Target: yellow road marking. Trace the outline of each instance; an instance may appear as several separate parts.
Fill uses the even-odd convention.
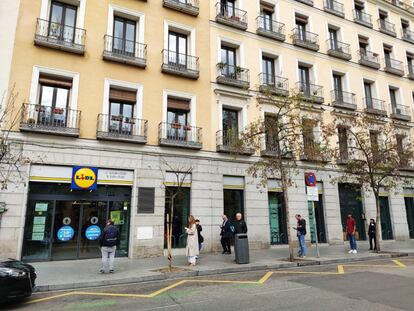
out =
[[[153,298],[159,295],[186,283],[205,283],[228,284],[247,284],[262,285],[268,281],[273,274],[300,274],[323,275],[341,275],[345,274],[345,267],[369,267],[392,268],[406,268],[406,265],[396,259],[391,261],[396,265],[377,265],[355,264],[337,265],[337,272],[332,272],[298,271],[291,271],[287,270],[275,271],[268,271],[259,281],[244,281],[222,280],[193,279],[182,280],[149,294],[130,294],[114,293],[92,292],[75,291],[57,295],[37,299],[33,299],[26,302],[28,304],[47,301],[73,295],[96,296],[121,297],[132,298]]]

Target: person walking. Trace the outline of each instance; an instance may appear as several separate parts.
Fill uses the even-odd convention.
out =
[[[354,218],[353,218],[351,214],[349,214],[346,221],[346,228],[347,236],[349,240],[350,244],[350,249],[348,253],[352,254],[350,253],[356,254],[357,252],[357,246],[355,234],[356,234],[356,222]]]
[[[376,223],[374,219],[370,219],[369,227],[368,228],[369,242],[370,246],[369,250],[375,250],[377,249],[376,242]],[[374,248],[373,246],[374,244]]]
[[[196,225],[198,236],[199,251],[201,251],[203,245],[204,239],[205,238],[201,235],[202,229],[202,225],[201,227],[200,220],[198,219],[196,219]]]
[[[196,264],[196,259],[199,254],[198,235],[196,223],[194,216],[190,215],[188,219],[188,227],[185,228],[187,235],[187,240],[186,253],[188,261],[188,265],[195,266]]]
[[[104,229],[99,239],[99,244],[101,249],[102,259],[102,266],[99,273],[105,273],[107,267],[109,266],[109,273],[114,273],[114,260],[117,246],[119,246],[120,240],[120,234],[118,228],[115,227],[113,220],[109,219],[106,223],[106,227]]]
[[[248,231],[246,222],[242,219],[242,215],[241,213],[237,213],[236,215],[236,219],[234,227],[235,227],[235,234],[246,234],[247,232]]]
[[[222,225],[220,226],[221,230],[220,234],[221,238],[221,243],[223,250],[222,254],[231,254],[231,239],[233,235],[233,233],[231,229],[230,221],[228,219],[227,215],[224,214],[222,217],[223,221]]]
[[[305,242],[306,230],[306,220],[303,218],[302,218],[300,214],[296,214],[295,217],[297,221],[297,227],[294,227],[295,230],[297,230],[297,235],[299,243],[300,248],[299,253],[299,257],[301,258],[305,258],[306,256],[307,250]]]

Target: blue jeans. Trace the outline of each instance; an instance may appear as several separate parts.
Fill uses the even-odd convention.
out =
[[[306,248],[305,239],[305,235],[303,234],[298,234],[298,237],[300,249],[300,255],[302,256],[306,256],[307,249]]]
[[[356,235],[348,234],[348,238],[350,243],[350,249],[353,250],[357,250],[357,244],[355,236]]]

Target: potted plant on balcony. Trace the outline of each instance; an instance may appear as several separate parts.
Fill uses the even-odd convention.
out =
[[[120,116],[112,115],[111,118],[112,121],[122,121],[123,120],[123,116]]]
[[[184,124],[183,129],[187,131],[191,131],[192,129],[191,125],[185,125]]]
[[[125,118],[124,123],[131,124],[135,124],[135,120],[131,118]]]
[[[237,22],[238,22],[240,21],[240,17],[235,15],[230,16],[231,19]]]
[[[239,66],[236,66],[235,70],[237,75],[238,75],[243,72],[243,68]]]
[[[27,124],[28,124],[32,125],[36,123],[36,122],[34,118],[28,118],[27,120]]]
[[[226,65],[226,63],[222,62],[218,62],[220,63],[216,63],[218,64],[216,65],[218,69],[222,70]]]
[[[62,108],[54,108],[53,111],[54,114],[63,114],[64,113],[64,109]]]
[[[172,123],[171,126],[173,129],[180,129],[181,128],[181,124],[179,123]]]

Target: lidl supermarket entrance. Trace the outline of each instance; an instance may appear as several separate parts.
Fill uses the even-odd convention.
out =
[[[117,256],[128,256],[128,251],[131,187],[100,185],[96,191],[75,191],[70,189],[70,184],[63,184],[41,183],[32,182],[29,186],[29,192],[22,257],[26,261],[37,261],[96,258],[100,256],[99,242],[98,240],[108,218],[113,219],[121,234],[121,241],[117,251]]]

